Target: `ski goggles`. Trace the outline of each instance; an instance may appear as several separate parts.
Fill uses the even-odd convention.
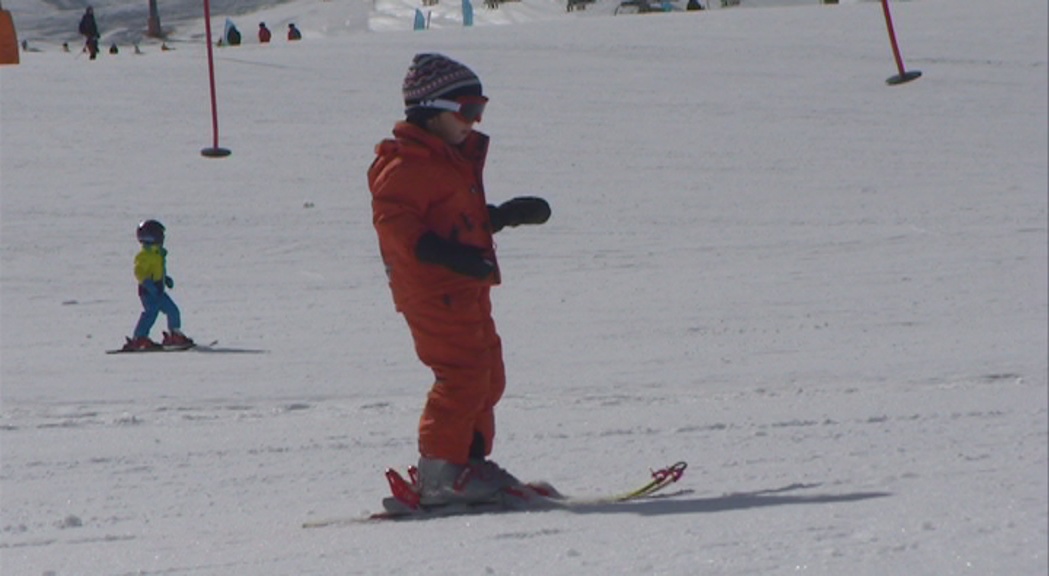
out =
[[[471,123],[480,122],[489,98],[482,96],[465,96],[452,100],[437,99],[420,101],[415,107],[420,108],[435,109],[453,112],[458,119],[466,123]]]

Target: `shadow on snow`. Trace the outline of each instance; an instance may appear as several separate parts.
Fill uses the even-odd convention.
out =
[[[692,492],[689,490],[636,501],[569,508],[570,512],[582,514],[626,513],[648,516],[679,514],[711,513],[779,506],[829,504],[854,502],[891,496],[889,492],[859,492],[836,494],[784,494],[791,491],[816,487],[820,484],[795,484],[784,488],[727,494],[717,497],[684,499],[679,496]]]

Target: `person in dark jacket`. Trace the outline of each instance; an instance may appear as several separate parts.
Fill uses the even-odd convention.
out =
[[[237,46],[241,44],[241,34],[236,26],[230,25],[226,32],[226,38],[228,45],[233,46]]]
[[[92,6],[88,6],[79,23],[79,33],[85,37],[85,47],[89,54],[89,58],[93,60],[95,59],[99,50],[98,43],[100,35]]]
[[[292,41],[300,40],[302,37],[300,30],[296,27],[294,23],[290,23],[288,27],[287,40]]]

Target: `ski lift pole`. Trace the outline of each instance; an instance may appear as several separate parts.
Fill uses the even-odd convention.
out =
[[[217,106],[216,89],[213,58],[213,51],[211,37],[210,12],[210,5],[209,0],[203,0],[203,4],[205,17],[206,39],[206,45],[209,73],[213,136],[213,144],[211,147],[202,149],[201,154],[206,157],[213,158],[221,158],[231,155],[230,149],[220,148],[218,144],[218,127]]]
[[[881,0],[889,37],[898,71],[898,74],[887,79],[886,82],[890,85],[898,85],[918,78],[923,74],[918,70],[906,71],[904,65],[900,52],[895,34],[888,2],[888,0]]]

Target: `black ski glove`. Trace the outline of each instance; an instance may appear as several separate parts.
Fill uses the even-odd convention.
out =
[[[445,266],[456,273],[478,279],[483,279],[492,273],[495,268],[494,263],[484,257],[484,253],[482,249],[442,239],[433,232],[427,232],[418,241],[415,248],[415,255],[421,262]]]
[[[544,224],[551,215],[551,209],[549,205],[544,199],[537,197],[517,197],[498,206],[488,204],[488,209],[493,232],[497,232],[507,226],[514,227],[524,224]]]

